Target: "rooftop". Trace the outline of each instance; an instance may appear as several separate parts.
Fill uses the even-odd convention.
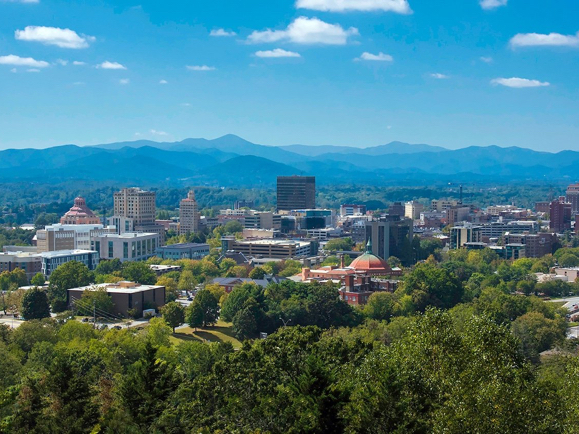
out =
[[[155,233],[139,232],[126,232],[121,234],[111,233],[105,233],[101,235],[98,237],[105,238],[127,239],[133,239],[133,238],[149,236],[154,236],[159,235]]]
[[[98,253],[95,251],[74,249],[76,250],[62,250],[47,252],[39,253],[38,255],[44,258],[52,258],[64,256],[78,255],[87,254],[94,254]]]
[[[153,289],[163,288],[163,286],[155,285],[142,285],[137,283],[126,281],[122,281],[115,284],[107,283],[99,284],[95,284],[87,286],[69,289],[69,291],[93,291],[102,289],[106,289],[107,293],[113,293],[130,294],[137,293]]]
[[[178,244],[173,244],[160,247],[162,249],[181,249],[186,250],[184,249],[199,248],[209,248],[209,245],[204,243],[176,243]]]

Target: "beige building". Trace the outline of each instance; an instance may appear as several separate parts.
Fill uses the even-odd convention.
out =
[[[193,190],[190,190],[186,199],[181,200],[180,205],[180,218],[179,233],[182,234],[195,233],[199,231],[199,224],[200,216],[196,199],[195,194]]]
[[[162,244],[165,239],[165,230],[163,225],[156,224],[156,193],[146,191],[134,187],[132,188],[126,188],[114,194],[114,216],[109,219],[112,225],[116,226],[117,233],[121,234],[127,232],[151,232],[159,234]]]
[[[108,233],[114,233],[116,228],[104,228],[102,224],[55,224],[44,227],[46,228],[36,232],[37,246],[38,253],[62,250],[73,250],[77,249],[86,250],[90,250],[91,244],[91,238]]]
[[[418,202],[414,201],[410,201],[405,204],[405,217],[414,220],[416,220],[420,219],[420,215],[424,209],[423,205]]]
[[[266,239],[244,240],[237,240],[233,237],[222,237],[222,252],[233,251],[244,254],[246,256],[286,259],[298,257],[306,257],[311,255],[312,251],[312,244],[308,241]]]

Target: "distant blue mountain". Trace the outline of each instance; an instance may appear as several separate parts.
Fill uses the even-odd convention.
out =
[[[196,183],[200,185],[225,186],[273,186],[277,175],[307,174],[316,176],[319,182],[324,184],[371,183],[376,185],[397,183],[462,182],[544,180],[576,180],[579,167],[579,152],[567,151],[556,153],[540,152],[518,147],[468,147],[456,150],[421,144],[417,145],[395,142],[380,146],[362,148],[339,146],[316,146],[294,145],[279,147],[255,144],[234,135],[228,135],[215,139],[188,139],[177,142],[157,142],[144,140],[106,144],[88,147],[67,145],[44,149],[0,150],[0,180],[4,182],[14,180],[28,180],[38,182],[52,182],[77,179],[82,180],[177,185]]]

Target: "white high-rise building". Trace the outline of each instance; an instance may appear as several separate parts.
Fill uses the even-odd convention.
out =
[[[181,200],[180,205],[180,220],[179,233],[181,234],[194,233],[199,231],[199,223],[200,217],[194,191],[190,190],[186,199]]]

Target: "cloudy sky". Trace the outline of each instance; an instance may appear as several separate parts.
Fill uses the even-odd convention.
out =
[[[522,146],[542,150],[579,149],[579,0],[204,0],[124,1],[0,0],[0,148],[44,147],[69,143],[82,145],[141,139],[172,141],[192,137],[214,138],[231,132],[257,143],[276,145],[292,144],[374,146],[395,140],[456,148],[474,145]]]

